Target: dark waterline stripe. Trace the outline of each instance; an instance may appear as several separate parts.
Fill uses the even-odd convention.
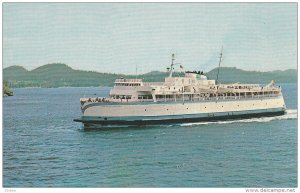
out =
[[[86,128],[95,125],[103,126],[114,125],[146,125],[165,124],[184,123],[199,122],[216,121],[223,120],[238,119],[242,119],[255,118],[262,117],[279,116],[285,114],[285,111],[286,110],[282,109],[278,111],[260,112],[261,113],[254,112],[256,113],[237,114],[233,114],[223,115],[216,115],[212,113],[211,116],[201,117],[190,117],[174,119],[165,119],[157,120],[159,119],[153,120],[155,119],[149,120],[92,120],[74,119],[75,122],[82,122]]]

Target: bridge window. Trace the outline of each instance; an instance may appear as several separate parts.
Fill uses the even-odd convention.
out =
[[[152,96],[153,95],[138,95],[138,99],[153,99]]]

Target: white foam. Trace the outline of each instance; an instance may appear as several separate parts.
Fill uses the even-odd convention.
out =
[[[275,120],[282,120],[297,119],[297,109],[288,109],[287,111],[286,109],[286,114],[280,116],[268,117],[254,118],[248,119],[234,120],[222,121],[208,122],[204,122],[188,123],[180,124],[180,126],[189,126],[200,125],[217,124],[225,124],[242,123],[259,122],[269,122]]]

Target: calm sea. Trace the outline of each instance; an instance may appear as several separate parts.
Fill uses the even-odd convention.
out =
[[[14,97],[4,97],[3,105],[3,187],[10,187],[297,187],[297,90],[296,84],[282,84],[289,113],[280,117],[218,122],[214,123],[201,123],[133,128],[135,127],[85,131],[80,123],[73,122],[73,119],[81,116],[79,98],[96,95],[103,96],[109,94],[109,88],[30,88],[14,89]]]

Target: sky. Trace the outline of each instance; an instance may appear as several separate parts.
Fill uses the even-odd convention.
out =
[[[218,66],[218,59],[222,46],[224,57],[220,66],[227,67],[235,67],[246,70],[266,71],[292,69],[297,69],[297,3],[3,3],[3,68],[14,65],[22,66],[29,70],[51,63],[64,63],[75,69],[103,72],[134,74],[146,73],[152,71],[165,71],[170,64],[172,52],[175,54],[176,62],[181,64],[185,70],[202,70],[206,72]]]

